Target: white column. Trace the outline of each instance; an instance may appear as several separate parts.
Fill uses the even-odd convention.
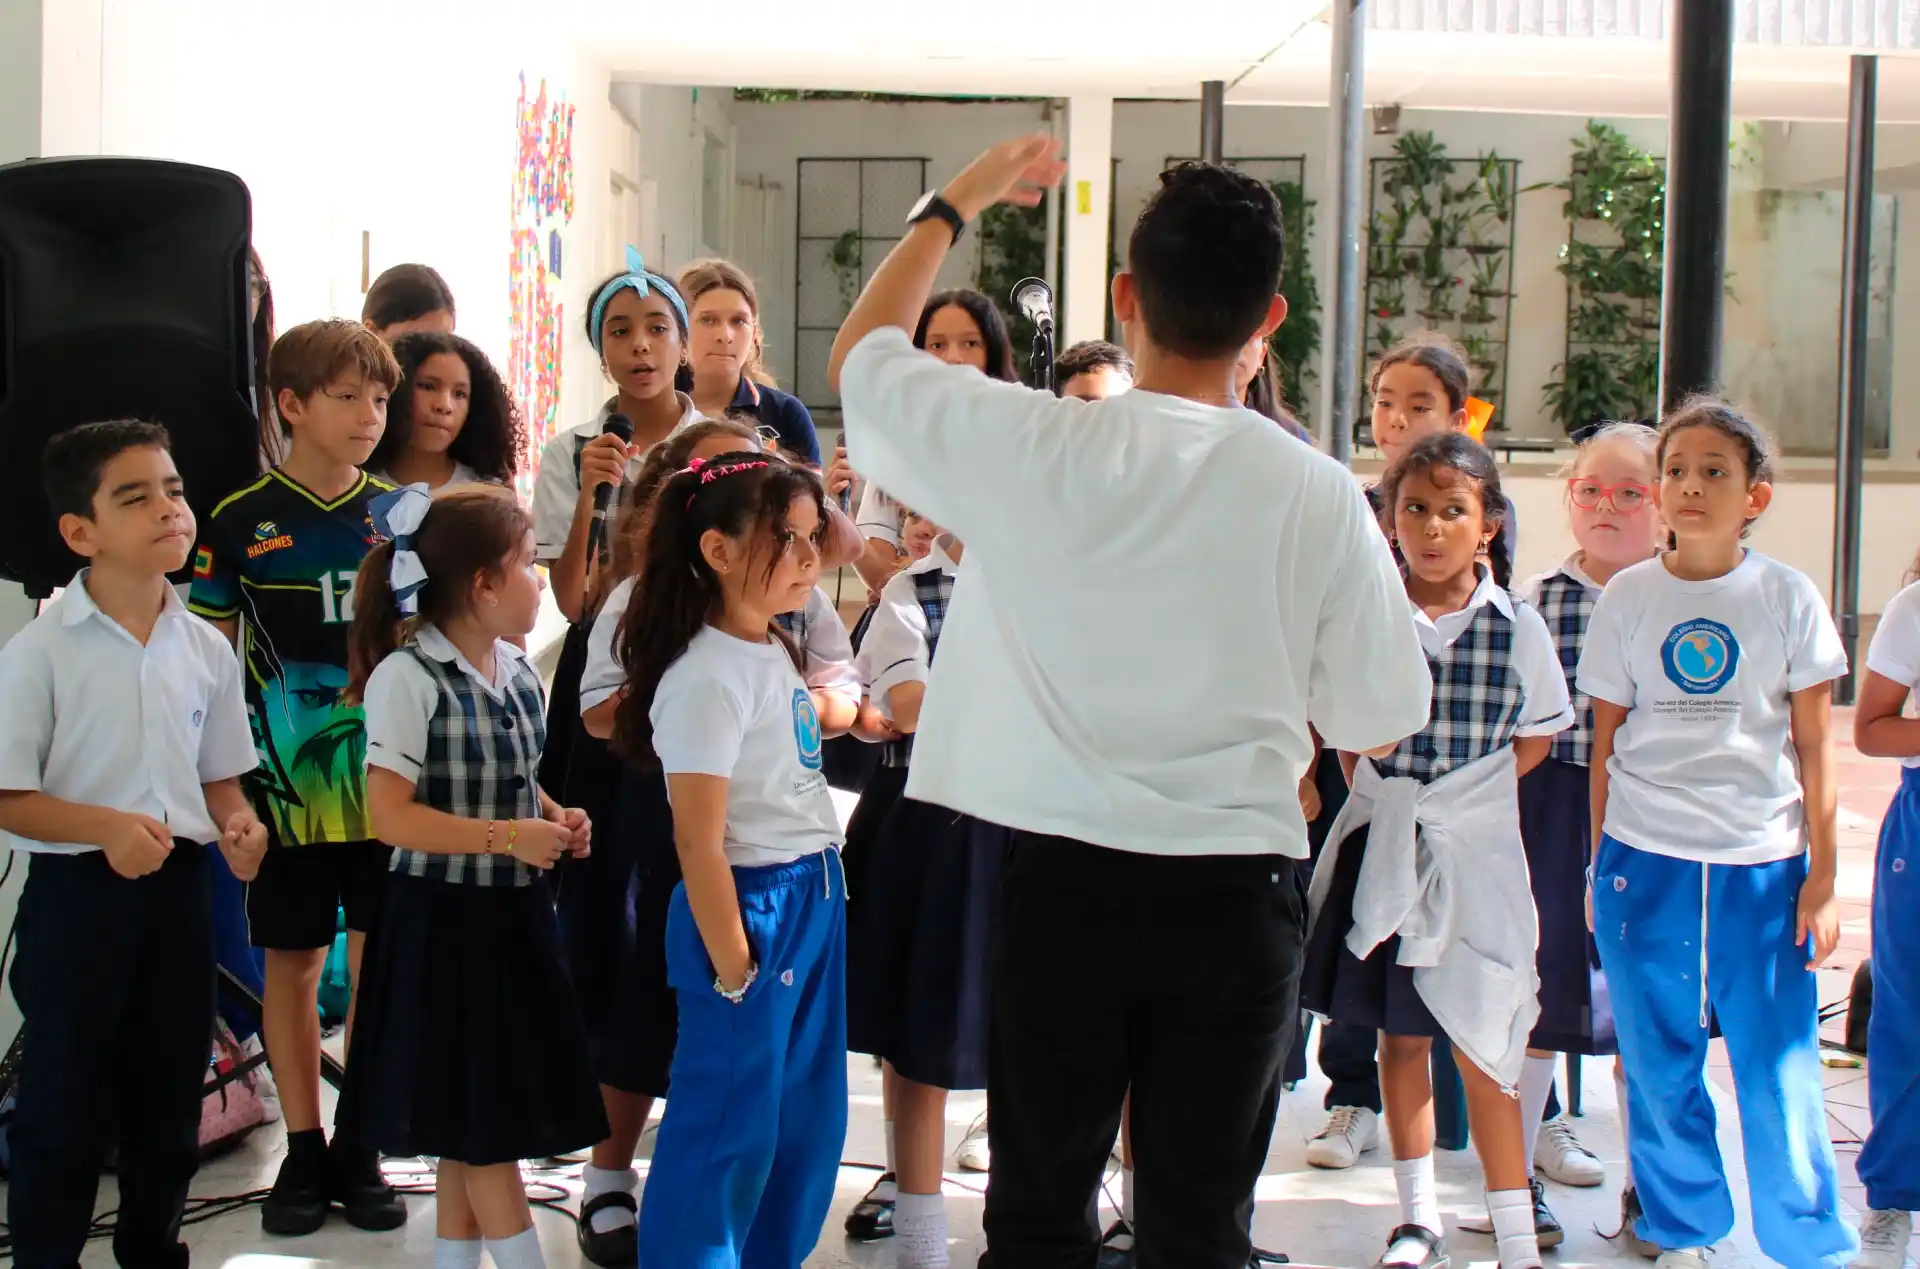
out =
[[[1105,337],[1110,308],[1109,287],[1109,227],[1111,202],[1113,99],[1106,96],[1073,96],[1069,101],[1067,156],[1069,165],[1065,197],[1065,290],[1062,300],[1064,327],[1058,342],[1061,350],[1079,341]]]

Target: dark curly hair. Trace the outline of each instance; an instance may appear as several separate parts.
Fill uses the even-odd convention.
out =
[[[390,401],[386,430],[367,463],[369,470],[387,471],[410,442],[412,427],[413,380],[424,362],[441,353],[459,356],[468,368],[471,388],[467,420],[449,450],[449,457],[474,469],[481,477],[503,484],[512,483],[529,440],[523,416],[496,369],[478,347],[460,336],[433,332],[415,332],[402,336],[391,345],[401,369],[401,380]]]

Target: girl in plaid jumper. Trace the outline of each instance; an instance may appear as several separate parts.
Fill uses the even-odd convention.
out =
[[[607,1131],[578,1006],[565,968],[550,891],[535,878],[563,855],[586,856],[592,831],[584,812],[559,806],[537,786],[546,705],[539,678],[514,640],[533,630],[542,597],[531,520],[507,490],[472,484],[433,498],[415,484],[373,502],[374,527],[389,539],[372,550],[357,577],[349,691],[366,704],[369,813],[379,838],[394,848],[384,908],[368,947],[341,1119],[384,1154],[438,1157],[436,1269],[476,1269],[484,1248],[498,1269],[542,1269],[544,1263],[517,1160],[565,1153],[602,1139]]]
[[[1450,1040],[1460,1065],[1502,1269],[1531,1269],[1541,1263],[1514,1091],[1537,1006],[1533,978],[1536,931],[1519,830],[1517,778],[1544,758],[1552,735],[1572,721],[1566,690],[1544,621],[1505,590],[1509,561],[1499,539],[1502,497],[1493,456],[1465,436],[1447,432],[1415,442],[1382,481],[1382,517],[1402,557],[1411,612],[1434,680],[1429,723],[1421,732],[1378,756],[1341,755],[1353,788],[1314,873],[1309,903],[1313,918],[1302,979],[1302,1005],[1343,1024],[1379,1029],[1381,1082],[1402,1210],[1380,1266],[1431,1269],[1446,1262],[1432,1160],[1435,1126],[1429,1063],[1433,1038]]]

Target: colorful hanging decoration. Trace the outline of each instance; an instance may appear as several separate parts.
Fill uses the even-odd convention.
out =
[[[530,496],[538,457],[544,445],[560,428],[561,357],[564,308],[557,287],[562,260],[561,231],[570,223],[575,206],[572,144],[575,110],[562,94],[551,99],[544,78],[530,101],[525,72],[520,75],[517,107],[517,158],[512,182],[509,269],[511,331],[507,381],[527,420],[530,452],[521,458],[522,495]]]

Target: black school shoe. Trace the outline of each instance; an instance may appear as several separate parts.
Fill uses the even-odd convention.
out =
[[[1103,1235],[1097,1262],[1097,1269],[1134,1269],[1135,1257],[1132,1227],[1124,1220],[1116,1220]],[[1123,1239],[1124,1243],[1118,1246],[1114,1244]]]
[[[847,1237],[857,1242],[873,1242],[893,1237],[895,1233],[894,1225],[895,1201],[876,1198],[874,1194],[882,1184],[897,1183],[896,1174],[889,1172],[881,1175],[873,1188],[851,1211],[845,1221],[845,1230]]]
[[[1559,1246],[1565,1240],[1563,1227],[1551,1211],[1546,1201],[1543,1182],[1536,1177],[1531,1180],[1532,1204],[1538,1246],[1542,1251]]]
[[[637,1201],[632,1193],[610,1190],[583,1203],[577,1226],[578,1243],[582,1254],[589,1262],[604,1269],[633,1269],[637,1264]],[[623,1225],[603,1232],[593,1230],[591,1221],[594,1215],[605,1208],[618,1206],[636,1215],[636,1223]]]
[[[1447,1269],[1448,1257],[1442,1236],[1418,1224],[1405,1224],[1394,1229],[1389,1236],[1388,1254],[1404,1242],[1418,1244],[1424,1253],[1417,1263],[1401,1259],[1390,1261],[1384,1256],[1375,1262],[1374,1269]]]
[[[349,1223],[360,1229],[373,1232],[384,1232],[398,1229],[406,1223],[407,1216],[404,1202],[382,1175],[377,1152],[343,1142],[337,1136],[326,1154],[326,1198],[342,1207]]]
[[[328,1158],[324,1136],[318,1129],[288,1135],[288,1148],[272,1188],[261,1207],[262,1230],[269,1235],[295,1237],[313,1234],[325,1223],[329,1206],[326,1187]]]

